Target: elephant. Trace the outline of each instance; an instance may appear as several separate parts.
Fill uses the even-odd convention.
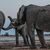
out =
[[[18,34],[22,35],[24,41],[24,45],[28,45],[29,44],[27,32],[26,33],[27,29],[26,31],[27,26],[26,28],[26,23],[22,25],[17,26],[17,19],[15,18],[12,19],[9,15],[8,18],[10,19],[10,23],[8,27],[7,28],[3,28],[3,30],[8,30],[14,28],[15,29],[16,39],[16,45],[17,47],[19,43],[17,42],[19,42],[18,39]]]
[[[1,32],[2,27],[3,28],[5,21],[5,16],[3,12],[1,10],[0,13],[0,34]]]
[[[26,46],[30,45],[29,42],[28,38],[27,29],[26,23],[23,25],[21,25],[17,27],[17,32],[19,32],[22,36],[24,40],[24,45]]]
[[[49,32],[50,30],[50,26],[49,28],[50,24],[50,5],[40,6],[31,4],[26,6],[24,5],[22,5],[19,9],[17,13],[17,17],[18,23],[17,21],[18,25],[21,25],[25,23],[26,21],[27,27],[27,33],[30,37],[30,38],[32,45],[33,48],[36,48],[35,43],[35,39],[33,35],[34,35],[34,31],[36,28],[37,34],[41,43],[41,47],[44,48],[48,48],[48,47],[45,41],[44,37],[43,32]],[[33,33],[32,34],[32,32],[33,32]]]

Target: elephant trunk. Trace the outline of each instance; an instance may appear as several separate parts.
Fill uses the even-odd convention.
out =
[[[13,28],[12,24],[10,22],[10,25],[6,28],[3,27],[2,29],[4,30],[8,30]]]
[[[14,20],[9,16],[7,17],[10,19],[10,23],[8,27],[6,28],[3,27],[2,29],[4,30],[8,30],[12,28],[13,28],[12,21]]]
[[[12,23],[13,20],[9,15],[8,17]]]

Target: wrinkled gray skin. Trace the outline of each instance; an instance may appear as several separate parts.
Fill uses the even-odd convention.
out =
[[[3,28],[5,21],[5,16],[3,12],[1,10],[0,13],[0,34],[1,32],[2,27]]]
[[[28,34],[27,33],[27,29],[26,22],[25,24],[18,26],[17,30],[18,28],[17,32],[18,31],[22,36],[24,40],[24,44],[27,45],[29,45]]]
[[[18,39],[18,34],[22,35],[24,41],[24,45],[28,45],[29,44],[27,32],[26,28],[27,30],[26,23],[22,25],[18,26],[17,25],[17,19],[16,18],[12,19],[9,15],[8,18],[10,19],[10,23],[8,27],[7,28],[3,28],[3,30],[8,30],[14,28],[15,29],[16,39],[16,46],[20,45],[17,43],[19,42]]]
[[[18,13],[17,13],[18,25],[21,25],[24,24],[26,22],[27,25],[28,35],[30,36],[30,38],[33,48],[36,48],[36,46],[35,46],[35,39],[33,35],[34,35],[34,30],[36,29],[39,39],[43,48],[44,47],[47,48],[47,46],[45,40],[44,40],[44,36],[43,33],[45,31],[45,32],[49,32],[50,31],[50,5],[46,5],[46,6],[37,6],[37,5],[33,5],[31,4],[32,5],[24,6],[23,4],[19,9]],[[33,32],[33,33],[32,33]],[[33,35],[32,35],[33,34]]]

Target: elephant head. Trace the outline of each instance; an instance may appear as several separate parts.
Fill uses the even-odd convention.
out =
[[[23,25],[19,25],[18,27],[18,22],[16,18],[12,19],[9,15],[8,18],[10,19],[10,23],[8,27],[6,28],[1,28],[4,30],[8,30],[13,28],[17,28],[17,30],[20,30],[23,26],[24,28],[24,23]]]
[[[22,35],[24,41],[24,45],[25,43],[26,45],[30,42],[26,42],[29,40],[27,40],[28,36],[25,31],[26,31],[26,24],[20,25],[18,27],[17,23],[18,23],[16,18],[12,19],[9,15],[8,17],[10,20],[10,24],[7,28],[3,28],[4,30],[8,30],[12,28],[16,29],[15,30],[16,38],[16,44],[18,44],[18,32],[21,36]],[[27,37],[26,38],[26,36],[27,36]]]

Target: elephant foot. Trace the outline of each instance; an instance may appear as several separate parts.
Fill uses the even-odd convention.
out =
[[[20,45],[15,45],[15,47],[18,47]]]
[[[24,46],[30,46],[30,44],[24,44]]]
[[[31,49],[36,49],[36,46],[30,46]]]
[[[45,46],[41,46],[40,48],[44,49],[45,48],[49,48]]]
[[[19,47],[19,43],[18,42],[15,46],[15,47]]]
[[[24,44],[24,46],[28,46],[30,45]]]

